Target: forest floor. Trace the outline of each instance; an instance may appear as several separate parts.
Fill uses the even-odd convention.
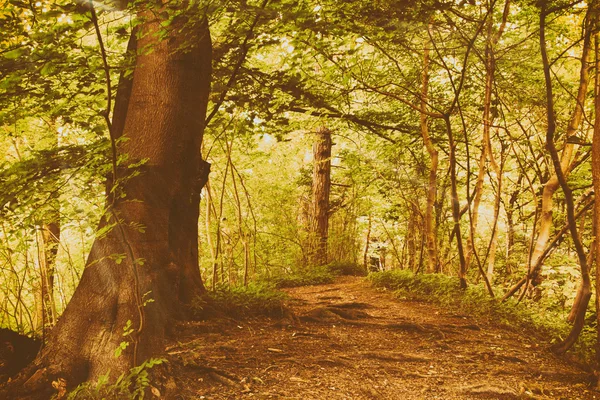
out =
[[[500,399],[600,399],[600,393],[589,388],[590,375],[567,361],[556,357],[547,349],[523,333],[496,326],[493,322],[474,318],[422,302],[398,300],[392,293],[372,288],[364,278],[342,277],[333,284],[286,289],[290,296],[288,319],[253,318],[241,321],[221,319],[187,323],[182,326],[177,342],[167,347],[169,375],[174,376],[165,386],[174,399]]]

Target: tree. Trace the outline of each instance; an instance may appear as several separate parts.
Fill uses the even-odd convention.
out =
[[[117,152],[128,157],[127,165],[114,170],[108,185],[107,210],[102,220],[79,286],[37,360],[9,388],[9,397],[38,394],[47,395],[53,381],[63,378],[69,387],[82,381],[96,378],[110,370],[112,374],[119,374],[156,353],[166,334],[169,320],[185,315],[185,305],[204,290],[198,267],[197,226],[200,192],[209,170],[200,157],[200,149],[210,86],[211,66],[211,43],[206,15],[196,7],[189,5],[181,11],[174,12],[163,6],[157,9],[138,6],[137,13],[141,20],[136,47],[138,51],[131,84],[120,84],[110,129],[112,141],[122,136]],[[116,349],[122,349],[122,356],[115,358]],[[126,170],[135,171],[126,176]]]
[[[321,127],[315,134],[315,139],[313,147],[314,163],[313,170],[312,193],[311,237],[314,242],[312,252],[312,265],[323,265],[327,264],[327,246],[329,222],[329,200],[331,181],[331,160],[332,142],[331,133],[327,128]]]

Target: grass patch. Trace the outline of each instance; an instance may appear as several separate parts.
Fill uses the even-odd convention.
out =
[[[219,287],[214,291],[205,293],[206,295],[197,299],[192,306],[194,314],[199,318],[222,314],[235,318],[240,318],[256,316],[260,315],[278,317],[282,316],[285,308],[284,302],[288,298],[287,294],[274,288],[273,286],[253,283],[247,286],[235,287],[230,288],[224,287]]]
[[[571,326],[565,321],[564,313],[542,308],[537,303],[525,300],[519,304],[512,298],[505,302],[498,301],[502,294],[496,292],[496,299],[491,298],[482,284],[469,286],[466,290],[461,290],[458,278],[440,274],[415,274],[407,270],[392,270],[369,274],[368,278],[373,286],[393,290],[398,297],[431,302],[461,312],[490,320],[496,324],[512,330],[518,330],[535,336],[538,340],[548,343],[554,343],[565,337],[569,333]],[[585,328],[578,342],[571,351],[585,363],[591,364],[594,352],[595,334],[593,328]],[[594,318],[593,312],[588,311],[589,318]]]

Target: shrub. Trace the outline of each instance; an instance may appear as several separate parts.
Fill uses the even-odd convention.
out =
[[[283,292],[277,290],[271,286],[263,284],[249,284],[251,285],[231,288],[223,287],[219,287],[215,292],[209,292],[204,296],[196,300],[192,307],[195,314],[199,317],[204,317],[211,314],[224,314],[236,318],[261,315],[270,316],[282,316],[285,307],[284,302],[288,296]]]
[[[458,278],[448,276],[441,274],[415,274],[407,270],[392,270],[370,274],[368,278],[374,286],[394,290],[396,295],[400,297],[436,303],[448,308],[453,308],[472,315],[489,319],[500,325],[513,330],[518,329],[532,334],[542,341],[546,341],[551,338],[553,343],[558,338],[565,337],[570,329],[570,325],[565,321],[564,313],[553,310],[545,309],[538,304],[525,300],[519,304],[514,298],[501,303],[497,292],[495,300],[491,298],[482,284],[476,285],[471,285],[465,290],[460,289]],[[588,329],[583,332],[574,350],[581,359],[587,362],[591,361],[590,357],[594,354],[593,350],[594,336],[592,330]]]
[[[334,261],[326,266],[327,270],[333,274],[338,276],[342,275],[351,276],[366,276],[367,272],[364,267],[356,263],[345,261]]]
[[[320,267],[314,267],[287,275],[282,275],[271,277],[268,281],[277,288],[284,288],[304,286],[324,284],[333,283],[335,276],[325,265]]]
[[[150,385],[149,372],[156,365],[162,364],[165,360],[161,359],[149,359],[138,366],[130,369],[127,374],[121,374],[113,384],[109,383],[109,379],[110,371],[100,377],[97,382],[84,382],[68,394],[67,400],[110,400],[133,399],[143,399]]]

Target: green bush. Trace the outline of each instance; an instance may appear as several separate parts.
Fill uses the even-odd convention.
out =
[[[492,299],[483,284],[471,285],[465,290],[461,290],[458,278],[448,276],[441,274],[415,274],[406,270],[392,270],[370,274],[368,278],[374,286],[394,290],[396,295],[403,298],[432,302],[448,308],[453,308],[462,313],[466,313],[491,320],[495,323],[513,330],[520,330],[532,334],[541,341],[546,341],[551,337],[553,342],[565,337],[571,328],[564,318],[564,312],[543,308],[539,304],[525,300],[518,304],[514,297],[504,302],[500,302],[501,293],[496,293],[496,298]],[[574,350],[583,361],[590,361],[593,354],[594,335],[591,329],[584,329]]]
[[[67,395],[67,400],[110,400],[133,399],[143,399],[150,385],[149,372],[156,365],[162,364],[165,360],[161,359],[149,359],[140,365],[129,370],[128,374],[121,374],[113,384],[109,383],[109,379],[110,371],[104,375],[100,376],[97,382],[84,382]]]
[[[345,261],[335,261],[325,266],[327,270],[333,274],[340,276],[344,275],[349,276],[366,276],[367,272],[364,267],[356,263]]]
[[[286,288],[304,286],[324,284],[333,283],[335,278],[334,274],[325,266],[321,266],[319,267],[314,267],[301,271],[286,275],[281,275],[269,278],[268,282],[278,288]]]
[[[192,308],[197,317],[203,317],[214,314],[224,314],[236,318],[261,315],[270,316],[282,316],[284,309],[284,301],[288,298],[287,294],[276,289],[271,286],[263,284],[251,284],[247,286],[229,288],[225,287],[219,287],[215,292],[209,292],[204,296],[195,300]]]

